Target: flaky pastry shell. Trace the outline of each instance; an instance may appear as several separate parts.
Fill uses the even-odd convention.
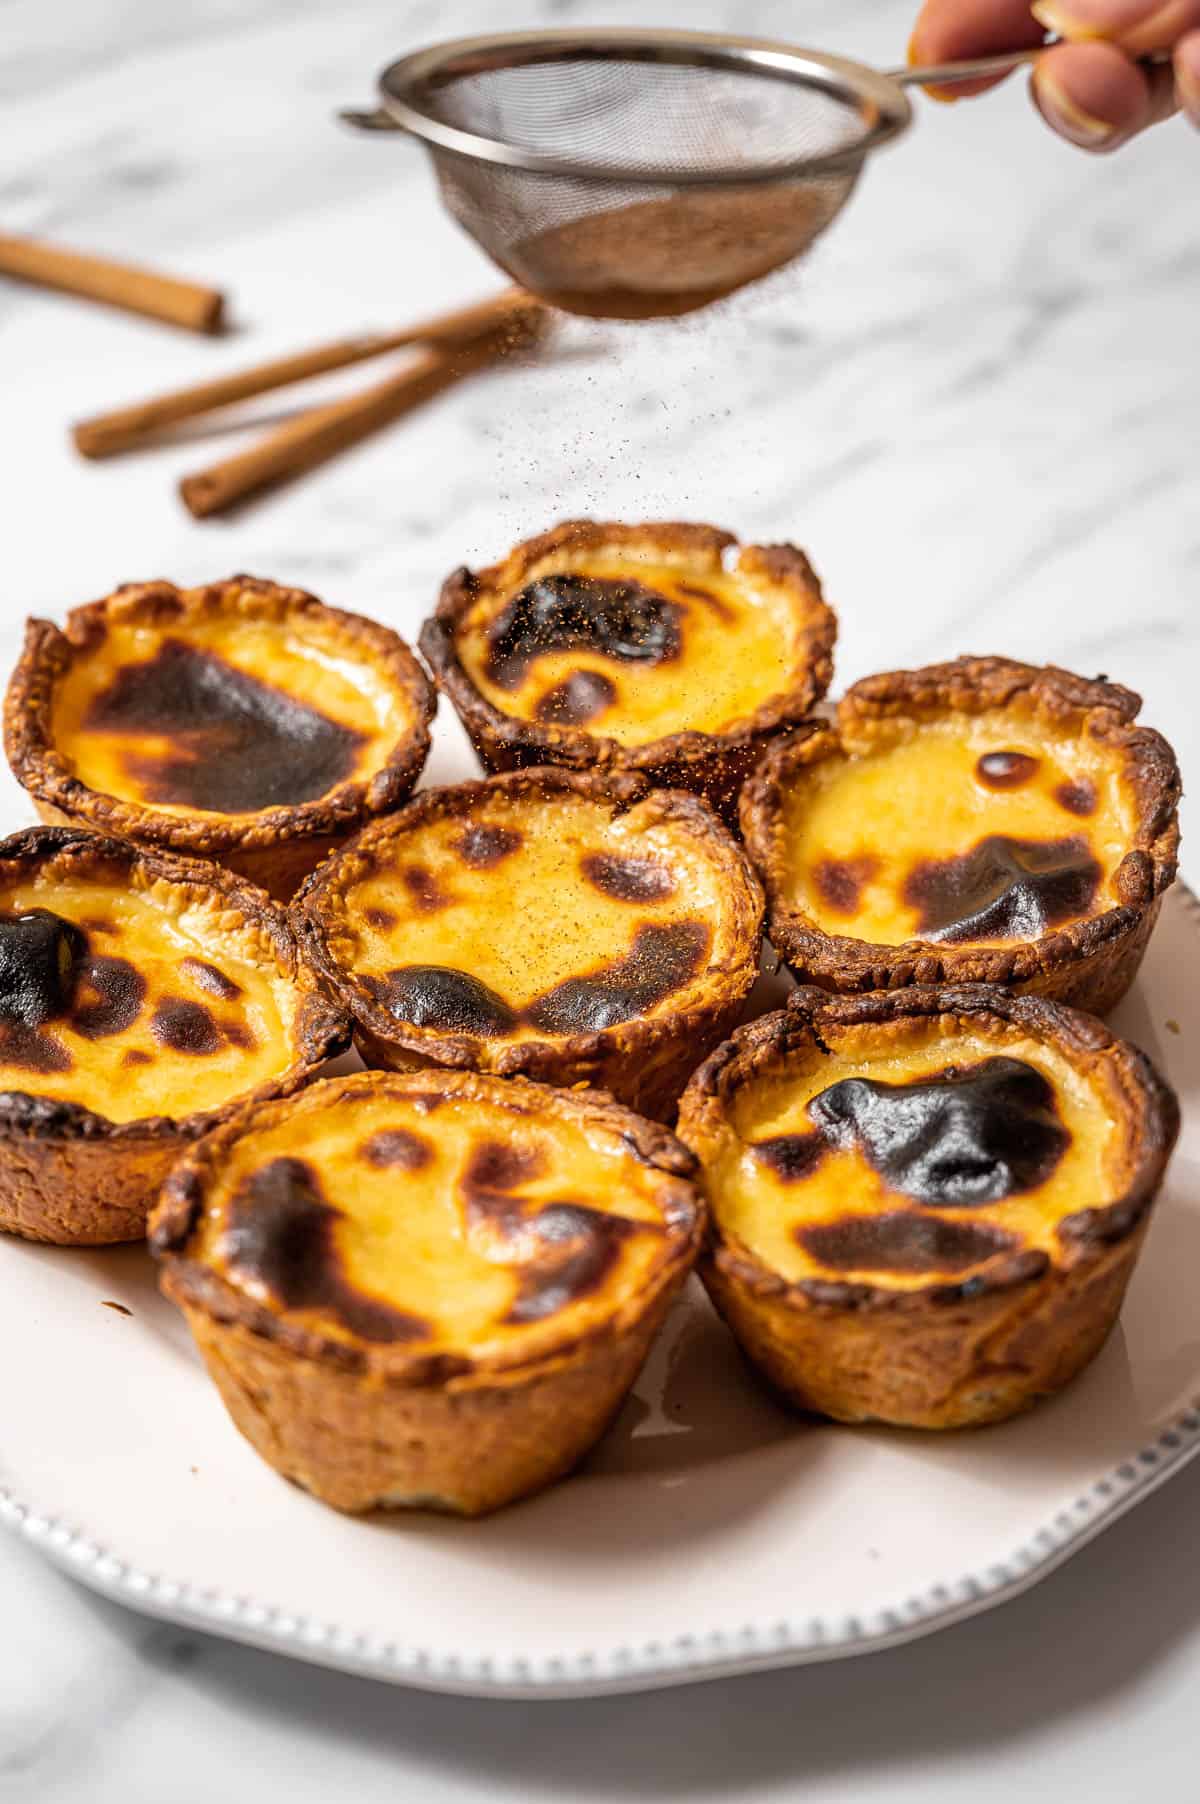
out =
[[[734,1027],[759,970],[763,906],[761,888],[741,848],[702,800],[688,793],[655,789],[637,772],[573,771],[546,767],[515,771],[477,782],[424,790],[394,815],[371,826],[309,879],[292,904],[291,919],[304,955],[354,1017],[357,1043],[367,1064],[401,1071],[430,1063],[457,1069],[470,1068],[567,1087],[581,1083],[604,1090],[651,1118],[667,1119],[698,1061]],[[663,833],[678,835],[689,850],[699,849],[718,875],[723,951],[683,987],[676,1007],[668,1002],[596,1031],[520,1039],[492,1038],[399,1020],[354,962],[347,895],[364,878],[394,867],[413,838],[434,823],[459,821],[464,829],[498,797],[512,807],[514,819],[573,796],[597,803],[620,819],[638,810],[639,833],[654,843]],[[519,931],[519,921],[496,918],[496,933]],[[579,970],[589,969],[588,948],[579,946]]]
[[[230,1097],[223,1106],[191,1114],[172,1115],[170,1094],[162,1095],[160,1112],[118,1122],[79,1103],[13,1088],[0,1093],[0,1230],[31,1239],[65,1245],[97,1245],[143,1238],[150,1207],[168,1171],[183,1151],[250,1100],[288,1095],[307,1084],[326,1060],[348,1047],[351,1027],[345,1013],[325,996],[312,972],[300,963],[284,912],[261,891],[222,867],[74,829],[39,827],[21,831],[0,843],[0,882],[46,868],[75,882],[91,873],[134,889],[151,889],[162,904],[211,922],[214,949],[235,942],[244,958],[248,949],[296,991],[296,1010],[289,1032],[291,1058],[277,1077]]]
[[[581,519],[565,522],[516,546],[501,563],[476,571],[461,567],[446,580],[435,612],[422,627],[418,645],[438,684],[453,706],[486,770],[499,772],[543,763],[609,772],[636,771],[656,785],[696,792],[733,820],[739,788],[768,743],[806,715],[830,684],[837,623],[805,554],[791,544],[741,546],[730,565],[737,538],[712,526],[681,523],[622,524]],[[584,726],[541,722],[504,711],[483,694],[461,660],[459,639],[468,617],[495,616],[526,584],[544,572],[582,567],[592,558],[625,559],[634,576],[638,557],[661,560],[700,583],[728,572],[768,584],[788,602],[796,627],[796,649],[789,681],[744,717],[718,732],[677,731],[643,744],[629,745]]]
[[[182,1308],[204,1361],[236,1426],[266,1461],[327,1504],[350,1513],[385,1507],[427,1507],[475,1517],[541,1488],[568,1472],[603,1431],[623,1401],[675,1294],[692,1266],[703,1234],[704,1207],[690,1179],[695,1161],[671,1135],[595,1092],[567,1092],[473,1073],[428,1071],[403,1074],[368,1072],[315,1085],[304,1096],[247,1110],[200,1143],[170,1176],[153,1223],[150,1246],[161,1262],[161,1289]],[[605,1292],[573,1324],[548,1318],[503,1350],[467,1343],[426,1352],[420,1345],[327,1335],[271,1302],[255,1300],[195,1252],[198,1226],[231,1153],[246,1140],[294,1122],[298,1154],[306,1150],[306,1121],[335,1101],[344,1109],[377,1096],[415,1100],[431,1136],[454,1110],[497,1097],[552,1136],[557,1122],[574,1124],[632,1156],[657,1202],[657,1249],[635,1286]]]
[[[751,1023],[715,1052],[694,1077],[681,1103],[679,1133],[708,1175],[731,1146],[741,1145],[730,1115],[741,1093],[854,1044],[884,1056],[924,1021],[945,1035],[983,1034],[999,1055],[1024,1038],[1051,1048],[1099,1090],[1116,1126],[1116,1149],[1104,1195],[1058,1220],[1053,1251],[1015,1241],[961,1281],[946,1276],[908,1288],[816,1275],[790,1280],[766,1263],[727,1225],[710,1187],[713,1228],[700,1273],[713,1301],[743,1349],[772,1388],[795,1407],[841,1420],[946,1430],[1001,1421],[1059,1390],[1097,1354],[1117,1316],[1179,1128],[1178,1100],[1141,1050],[1113,1035],[1097,1018],[1048,1000],[976,985],[833,997],[810,987],[793,992],[787,1008]]]
[[[436,697],[418,661],[397,634],[369,619],[328,607],[304,591],[245,575],[185,590],[165,581],[124,585],[108,597],[72,610],[63,631],[47,620],[29,620],[22,654],[9,683],[4,706],[5,749],[15,777],[31,795],[43,820],[117,834],[156,849],[214,859],[285,901],[319,861],[371,818],[396,806],[412,792],[427,757]],[[188,644],[190,633],[219,621],[253,628],[266,624],[294,627],[298,639],[316,637],[350,663],[368,665],[377,681],[398,699],[407,723],[377,770],[340,781],[313,799],[237,812],[168,812],[148,800],[128,799],[97,790],[80,780],[70,756],[55,741],[54,711],[57,694],[68,675],[102,649],[109,627],[147,627]],[[212,759],[236,768],[244,759]]]
[[[868,677],[845,693],[832,720],[814,720],[769,750],[741,794],[740,817],[744,841],[768,893],[768,936],[800,980],[842,993],[945,983],[1000,983],[1105,1015],[1120,1001],[1135,977],[1177,866],[1181,780],[1174,753],[1159,733],[1135,724],[1141,698],[1118,685],[997,657],[984,657]],[[1016,707],[1022,719],[1086,742],[1119,767],[1134,807],[1137,826],[1111,881],[1117,899],[1099,911],[1028,940],[989,945],[915,939],[891,946],[825,930],[792,896],[784,819],[789,795],[806,772],[822,762],[845,759],[847,739],[859,747],[903,724],[919,725]]]

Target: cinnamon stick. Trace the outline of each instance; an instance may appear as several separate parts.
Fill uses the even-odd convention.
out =
[[[22,237],[0,235],[0,274],[87,298],[209,335],[221,329],[225,298],[219,290]]]
[[[200,519],[226,510],[250,495],[313,468],[430,399],[466,375],[500,358],[514,346],[511,324],[463,345],[430,348],[422,352],[402,371],[354,396],[313,410],[265,436],[245,452],[182,479],[179,493],[192,515]],[[530,337],[541,328],[534,322],[525,336]]]
[[[510,323],[520,330],[534,303],[515,287],[470,306],[436,316],[394,332],[364,334],[297,353],[174,392],[142,401],[77,424],[72,431],[75,445],[82,455],[97,459],[135,448],[164,428],[269,391],[417,343],[449,345],[466,343]]]

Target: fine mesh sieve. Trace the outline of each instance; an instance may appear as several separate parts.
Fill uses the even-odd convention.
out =
[[[692,32],[600,29],[524,32],[455,40],[405,57],[383,70],[378,111],[341,115],[360,128],[406,131],[426,144],[447,209],[505,272],[535,296],[570,311],[619,319],[677,315],[708,304],[802,256],[846,203],[870,152],[906,130],[913,115],[904,87],[1001,72],[1038,54],[1029,50],[931,69],[880,72],[842,58],[756,39]]]

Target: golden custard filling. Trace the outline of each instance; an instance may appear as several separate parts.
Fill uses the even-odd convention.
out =
[[[621,813],[610,802],[565,792],[535,796],[498,790],[482,793],[467,811],[429,819],[378,844],[367,861],[367,873],[336,891],[328,943],[335,960],[399,1021],[415,1026],[509,1042],[596,1032],[632,1018],[683,1007],[707,974],[740,956],[725,893],[729,880],[698,834],[689,833],[651,798]]]
[[[737,1092],[707,1179],[712,1208],[721,1230],[790,1282],[809,1279],[867,1283],[901,1291],[965,1280],[993,1259],[1035,1249],[1059,1259],[1058,1225],[1066,1216],[1110,1201],[1119,1128],[1097,1087],[1052,1047],[1018,1033],[993,1036],[969,1029],[950,1036],[922,1025],[910,1030],[881,1055],[852,1031],[838,1036],[827,1055],[803,1052],[750,1080]]]
[[[465,1092],[412,1080],[328,1083],[306,1093],[271,1125],[257,1127],[231,1144],[191,1235],[188,1252],[254,1301],[335,1340],[406,1344],[419,1350],[517,1351],[533,1340],[580,1332],[640,1290],[663,1262],[676,1232],[662,1198],[663,1175],[638,1157],[617,1130],[546,1107],[520,1085],[499,1096],[476,1086]]]
[[[459,659],[478,691],[500,712],[550,728],[584,727],[629,748],[686,731],[719,734],[749,719],[764,703],[793,687],[806,654],[797,598],[764,577],[740,568],[697,571],[630,548],[615,556],[559,552],[498,607],[493,596],[469,611],[457,633]]]
[[[0,891],[0,1089],[72,1102],[116,1123],[160,1115],[180,1119],[219,1107],[290,1068],[297,1057],[292,1041],[297,996],[251,927],[232,929],[220,903],[188,902],[162,882],[142,890],[39,872]]]
[[[173,815],[248,815],[316,800],[341,786],[368,777],[383,766],[396,742],[415,724],[408,697],[306,617],[303,633],[281,620],[215,613],[179,623],[109,619],[100,640],[74,661],[56,688],[51,725],[53,744],[79,780],[94,791]]]
[[[998,710],[879,733],[856,744],[843,733],[846,752],[796,767],[783,808],[783,860],[788,876],[783,899],[800,908],[824,931],[887,946],[912,940],[989,945],[1033,938],[1117,905],[1111,879],[1135,837],[1135,806],[1116,759],[1088,736],[1057,736],[1011,710]]]

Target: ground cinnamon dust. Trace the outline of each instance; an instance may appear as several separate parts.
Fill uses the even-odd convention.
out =
[[[686,189],[672,195],[582,216],[545,229],[516,243],[505,260],[508,271],[526,288],[565,311],[598,317],[636,319],[678,316],[701,308],[774,271],[804,252],[839,210],[852,183],[843,178],[835,182],[792,182],[742,188]]]

